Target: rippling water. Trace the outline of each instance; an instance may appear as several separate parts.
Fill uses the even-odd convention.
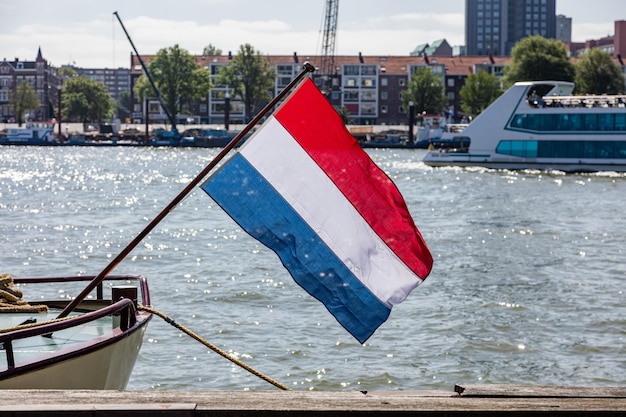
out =
[[[365,345],[358,344],[322,307],[295,284],[274,254],[246,235],[199,189],[190,195],[114,271],[147,275],[154,307],[278,381],[300,390],[386,390],[451,389],[457,383],[496,383],[606,385],[626,385],[626,298],[624,294],[626,225],[626,174],[563,175],[556,173],[490,171],[481,169],[430,169],[421,163],[422,150],[371,150],[370,155],[395,180],[436,260],[432,274],[393,313]],[[218,152],[210,149],[92,148],[4,147],[0,147],[0,271],[18,276],[98,274]],[[207,390],[272,389],[270,385],[237,367],[157,318],[151,323],[128,389]]]

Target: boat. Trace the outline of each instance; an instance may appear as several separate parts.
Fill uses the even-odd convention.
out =
[[[477,166],[495,169],[556,171],[571,172],[626,171],[626,95],[572,95],[574,83],[561,81],[531,81],[516,83],[505,92],[459,134],[453,137],[463,141],[464,147],[432,150],[424,156],[423,161],[426,165],[434,167],[451,166]]]
[[[54,124],[50,122],[27,122],[24,127],[8,128],[6,137],[0,137],[0,144],[13,145],[52,145],[57,144],[54,135]]]
[[[466,123],[448,123],[436,129],[425,128],[423,135],[421,130],[415,145],[416,148],[433,150],[434,149],[453,149],[468,145],[467,139],[459,134],[469,125]]]
[[[118,390],[125,389],[141,347],[145,331],[152,316],[151,312],[142,310],[140,306],[150,306],[149,286],[145,277],[132,275],[110,275],[100,282],[91,296],[82,300],[67,317],[56,320],[64,309],[72,300],[71,294],[78,293],[87,281],[91,281],[95,277],[85,276],[18,278],[3,273],[0,277],[0,368],[0,389],[101,389]],[[58,294],[68,294],[59,300]],[[31,304],[30,300],[36,300],[36,304]]]

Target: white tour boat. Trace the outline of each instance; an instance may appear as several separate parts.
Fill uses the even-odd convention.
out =
[[[144,277],[119,275],[106,277],[95,289],[94,294],[80,302],[66,318],[58,319],[59,315],[72,300],[73,295],[94,277],[75,276],[71,277],[14,278],[7,274],[0,274],[0,389],[125,389],[136,361],[151,314],[137,307],[150,305],[147,282]],[[58,293],[66,296],[59,300]]]
[[[432,167],[451,166],[478,166],[497,169],[524,169],[557,170],[569,172],[626,171],[626,95],[593,95],[575,96],[571,94],[574,89],[574,83],[557,81],[517,82],[495,101],[457,136],[460,142],[470,144],[460,148],[429,151],[422,161]]]

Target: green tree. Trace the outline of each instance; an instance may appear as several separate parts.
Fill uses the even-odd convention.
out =
[[[547,39],[538,35],[526,37],[515,44],[511,53],[511,61],[505,68],[505,84],[509,86],[519,81],[539,81],[543,80],[574,81],[575,73],[575,69],[568,56],[566,48],[564,43],[555,39]]]
[[[159,92],[170,115],[175,119],[177,115],[187,110],[193,100],[207,97],[211,87],[210,72],[198,64],[189,52],[179,47],[179,44],[174,46],[160,50],[148,65],[148,70]],[[133,89],[142,101],[148,97],[155,97],[155,93],[146,76],[142,75]]]
[[[205,47],[204,48],[202,54],[208,56],[222,55],[222,50],[211,44],[210,44]]]
[[[445,109],[448,104],[448,100],[445,94],[442,78],[434,75],[429,67],[419,67],[411,77],[408,83],[407,89],[403,91],[401,96],[402,104],[405,109],[409,108],[410,102],[413,102],[416,112],[420,113],[424,112],[428,114],[439,114]]]
[[[470,115],[475,116],[479,114],[487,108],[494,100],[500,96],[502,92],[498,78],[494,75],[485,71],[478,71],[477,73],[469,75],[460,91],[461,102],[461,107],[463,111]]]
[[[595,48],[582,56],[575,66],[576,72],[576,91],[580,94],[619,94],[624,92],[625,85],[624,78],[621,69],[613,60],[608,52]]]
[[[245,115],[248,120],[252,117],[257,107],[271,99],[271,90],[274,84],[275,78],[275,73],[271,68],[268,60],[260,55],[250,44],[240,45],[238,54],[234,56],[230,64],[221,69],[217,79],[216,83],[231,88],[235,97],[239,97],[244,104],[245,108]]]
[[[70,67],[60,67],[58,71],[60,75],[66,78],[70,78],[78,76],[78,75],[74,68]]]
[[[26,112],[39,108],[41,104],[38,99],[35,89],[26,82],[23,79],[18,85],[14,92],[11,93],[10,100],[10,104],[13,105],[18,124],[20,127],[24,121],[24,116]]]
[[[62,99],[62,117],[69,120],[73,119],[85,123],[91,122],[96,123],[109,119],[113,111],[112,101],[104,84],[90,79],[84,76],[70,78],[63,84]]]

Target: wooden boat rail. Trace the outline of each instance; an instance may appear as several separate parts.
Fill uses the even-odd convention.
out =
[[[103,286],[101,282],[96,290],[97,298],[83,301],[81,307],[90,307],[86,313],[62,319],[51,320],[38,325],[28,321],[24,323],[27,327],[13,329],[0,329],[0,345],[6,356],[7,369],[3,372],[11,372],[17,369],[13,349],[13,341],[36,337],[45,337],[69,328],[93,322],[106,317],[114,316],[119,317],[119,323],[115,325],[124,333],[138,324],[136,299],[122,298],[115,302],[103,298]],[[15,284],[46,284],[91,281],[93,276],[73,276],[69,277],[14,278]],[[142,305],[149,305],[150,300],[146,278],[142,276],[126,275],[114,275],[106,278],[105,282],[114,281],[134,281],[139,283]],[[61,309],[69,300],[42,301],[43,304],[53,305],[58,302]],[[112,304],[106,305],[107,300]],[[96,310],[90,311],[95,306]]]

